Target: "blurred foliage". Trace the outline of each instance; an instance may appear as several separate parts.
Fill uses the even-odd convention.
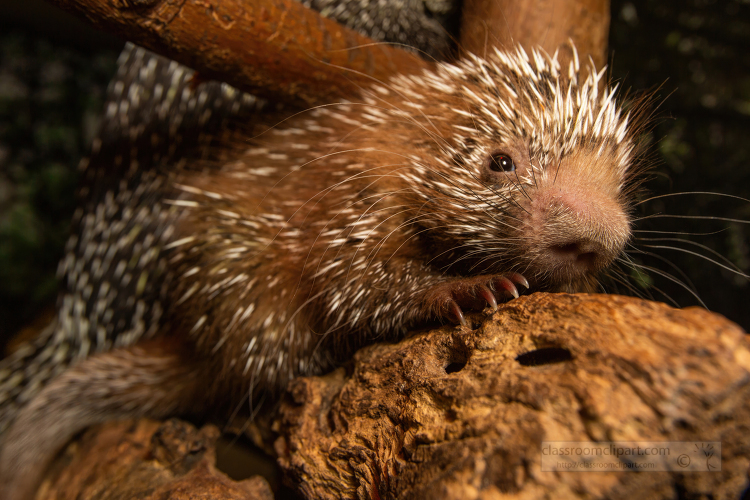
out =
[[[77,162],[86,154],[98,122],[107,84],[115,71],[117,51],[110,47],[98,48],[94,42],[87,49],[78,44],[54,43],[41,34],[18,31],[0,34],[0,336],[16,330],[39,314],[40,309],[53,303],[56,292],[55,270],[62,252],[74,206]],[[657,2],[639,1],[613,1],[610,49],[613,54],[610,76],[626,88],[658,90],[658,120],[650,136],[656,166],[654,181],[647,186],[651,194],[709,191],[750,198],[750,45],[750,4],[744,1],[674,0]],[[689,282],[710,309],[721,312],[750,330],[749,281],[703,259],[676,250],[650,248],[646,246],[678,246],[719,259],[723,256],[747,273],[750,269],[750,225],[713,220],[649,218],[639,221],[638,229],[707,235],[661,234],[668,238],[687,238],[709,249],[672,241],[636,241],[636,247],[659,254],[660,258],[630,253],[637,262],[668,272],[678,279]],[[673,214],[750,220],[750,203],[708,195],[694,194],[654,199],[638,207],[637,217]],[[632,282],[658,300],[673,300],[682,306],[698,303],[685,289],[655,274],[624,270]],[[637,233],[642,237],[657,238],[656,233]]]
[[[696,0],[651,2],[647,0],[611,2],[612,21],[610,36],[611,76],[627,89],[657,91],[657,122],[650,136],[655,167],[645,198],[673,193],[713,192],[750,199],[750,33],[750,4],[745,0]],[[750,280],[721,267],[735,266],[745,273],[750,273],[750,223],[664,217],[668,214],[695,217],[715,217],[750,221],[750,202],[698,193],[663,197],[643,203],[635,215],[648,218],[640,220],[636,229],[663,233],[635,233],[640,238],[668,238],[657,241],[635,240],[636,247],[657,254],[655,258],[630,252],[636,261],[669,273],[692,288],[709,309],[723,314],[750,330]],[[683,287],[650,271],[647,290],[658,300],[673,301],[682,306],[700,303]],[[698,253],[720,263],[715,264],[687,252]],[[683,251],[656,247],[681,247]]]
[[[57,290],[55,271],[68,235],[69,225],[75,205],[75,189],[77,182],[77,164],[86,153],[97,127],[107,85],[115,71],[117,52],[112,49],[88,52],[66,47],[20,31],[0,34],[0,330],[4,336],[22,326],[36,315],[41,308],[54,302]]]

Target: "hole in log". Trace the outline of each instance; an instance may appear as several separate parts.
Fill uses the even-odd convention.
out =
[[[268,482],[275,494],[275,499],[298,500],[304,500],[294,490],[282,483],[282,472],[276,461],[255,445],[244,435],[225,434],[220,437],[215,446],[216,458],[215,467],[235,481],[241,481],[257,475],[262,476]]]
[[[450,374],[458,372],[465,368],[472,354],[472,350],[467,346],[463,337],[454,335],[450,346],[446,346],[448,351],[444,353],[444,370],[446,374]]]
[[[462,370],[466,365],[466,361],[459,361],[455,362],[452,362],[448,364],[445,368],[445,372],[448,374],[454,373]]]
[[[234,480],[243,480],[257,474],[266,478],[270,484],[274,485],[280,482],[279,471],[274,461],[269,459],[267,455],[253,444],[245,436],[222,435],[216,443],[216,467]]]
[[[564,362],[572,360],[572,355],[568,349],[557,347],[543,347],[520,355],[515,358],[522,366],[539,366]]]

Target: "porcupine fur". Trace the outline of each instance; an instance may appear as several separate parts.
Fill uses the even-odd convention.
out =
[[[168,281],[166,260],[158,251],[168,236],[166,232],[174,215],[162,202],[164,187],[169,184],[170,166],[183,161],[192,155],[198,157],[215,142],[219,130],[231,125],[232,119],[246,120],[264,107],[266,103],[223,84],[208,81],[194,91],[191,86],[193,71],[175,62],[128,43],[118,62],[118,74],[110,90],[101,131],[92,146],[91,158],[83,160],[80,167],[83,172],[79,196],[83,201],[73,217],[71,234],[58,270],[63,282],[55,320],[35,339],[0,362],[0,437],[21,406],[32,399],[47,382],[71,365],[95,353],[130,345],[156,334],[159,328]]]
[[[121,213],[108,213],[106,205],[82,218],[83,252],[101,252],[103,258],[94,268],[125,278],[137,310],[139,300],[152,315],[132,320],[133,335],[119,335],[124,326],[110,320],[96,326],[97,349],[107,350],[162,331],[179,332],[183,341],[211,375],[211,393],[235,398],[264,387],[275,390],[298,373],[319,373],[363,343],[402,336],[408,329],[432,319],[461,320],[460,309],[477,309],[503,298],[523,274],[535,290],[591,291],[597,273],[613,261],[629,238],[628,210],[637,147],[626,117],[619,111],[611,91],[598,92],[601,73],[578,68],[577,60],[562,69],[555,57],[520,51],[494,54],[487,62],[476,57],[417,76],[402,76],[364,91],[361,100],[321,107],[275,125],[275,119],[260,124],[223,149],[223,158],[183,165],[167,174],[135,179],[132,191],[121,185],[118,192],[139,202]],[[91,246],[91,234],[109,242],[107,233],[124,234],[111,220],[133,219],[161,239],[153,241],[121,268],[112,245]],[[492,159],[501,154],[512,158],[516,170],[509,173],[495,171]],[[91,300],[95,289],[79,272],[74,281],[85,300]],[[146,268],[167,275],[158,290],[151,290]],[[108,286],[95,290],[106,319]],[[147,300],[164,297],[164,314],[159,313]],[[71,345],[85,357],[91,346]],[[132,413],[149,413],[135,404]],[[107,344],[110,325],[115,335]]]
[[[127,43],[118,61],[118,72],[109,89],[104,119],[90,157],[80,162],[84,177],[80,191],[80,207],[74,214],[70,238],[57,274],[64,280],[55,321],[32,342],[21,347],[10,359],[0,361],[0,437],[18,409],[62,370],[93,353],[132,344],[157,332],[167,283],[164,259],[153,258],[153,250],[164,239],[170,215],[162,211],[164,177],[158,173],[171,171],[174,164],[205,155],[223,126],[252,118],[269,105],[262,100],[217,82],[206,82],[194,88],[192,69]],[[456,34],[457,0],[379,0],[375,2],[356,0],[308,0],[301,3],[375,40],[393,43],[441,59],[451,53],[451,36]],[[151,257],[139,255],[145,249]],[[135,266],[129,263],[136,256]]]

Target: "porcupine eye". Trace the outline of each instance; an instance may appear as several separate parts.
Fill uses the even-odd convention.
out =
[[[511,172],[515,171],[516,167],[512,159],[509,155],[503,153],[497,152],[492,154],[491,154],[488,160],[489,162],[488,166],[490,170],[497,172]]]

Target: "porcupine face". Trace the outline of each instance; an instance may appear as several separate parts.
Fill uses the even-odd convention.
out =
[[[444,141],[432,150],[432,155],[419,155],[420,173],[409,177],[410,184],[428,206],[440,206],[429,233],[436,250],[435,262],[460,275],[519,272],[532,282],[533,288],[558,291],[593,291],[595,276],[619,255],[630,236],[628,180],[632,175],[630,164],[635,153],[626,118],[617,108],[611,91],[598,92],[601,75],[592,69],[584,79],[572,62],[570,70],[561,72],[557,59],[535,52],[529,57],[521,50],[514,53],[495,53],[487,62],[474,57],[457,66],[442,66],[434,77],[423,78],[432,89],[456,96]]]

